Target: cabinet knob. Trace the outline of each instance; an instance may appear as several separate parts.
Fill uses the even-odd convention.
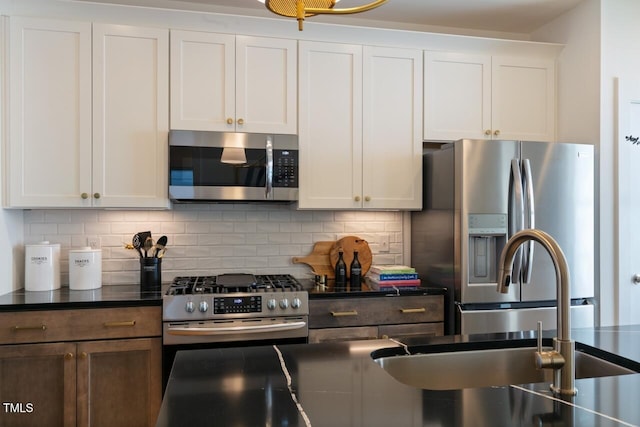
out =
[[[365,202],[367,202],[371,201],[371,197],[369,196],[365,196]]]
[[[354,199],[354,201],[359,202],[360,202],[361,199],[360,196],[355,196]]]
[[[70,360],[74,357],[73,353],[69,353],[71,352],[64,354],[64,359],[66,360]]]
[[[93,196],[95,199],[99,199],[101,197],[100,193],[97,193],[97,192],[93,194]]]
[[[89,197],[88,193],[82,193],[81,196],[82,199],[87,199]]]
[[[244,124],[244,120],[241,118],[237,120],[237,124],[239,125],[243,125]]]
[[[86,359],[88,356],[89,355],[85,352],[81,352],[80,354],[80,358],[82,359]]]
[[[500,134],[500,130],[495,130],[494,133],[495,136],[499,136]]]
[[[485,130],[484,134],[487,136],[491,135],[491,130],[487,129],[488,130]]]
[[[233,124],[233,119],[231,118],[227,118],[226,123],[230,125]]]
[[[632,278],[632,282],[635,284],[640,284],[640,274],[635,274]]]

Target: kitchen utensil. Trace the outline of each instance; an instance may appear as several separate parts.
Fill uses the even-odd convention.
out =
[[[149,256],[149,250],[153,248],[154,244],[153,240],[150,235],[149,237],[146,238],[144,244],[144,254],[145,258]]]
[[[163,235],[157,241],[155,245],[155,248],[154,257],[160,258],[162,256],[159,256],[160,252],[164,250],[168,240],[167,236]]]
[[[302,257],[293,257],[291,261],[295,264],[300,263],[304,263],[310,266],[315,275],[326,276],[332,279],[335,277],[334,269],[330,263],[329,252],[335,241],[320,241],[315,243],[311,253],[309,255]]]
[[[143,257],[142,250],[143,247],[146,240],[146,238],[151,236],[151,232],[150,231],[147,231],[143,232],[139,232],[133,235],[132,243],[133,247],[137,250],[141,258]]]
[[[356,236],[346,236],[333,243],[329,251],[330,266],[333,270],[338,260],[338,254],[341,249],[344,253],[343,258],[347,266],[348,266],[352,263],[354,251],[358,251],[358,258],[362,268],[361,272],[362,278],[368,271],[372,262],[372,254],[367,241]],[[348,278],[351,272],[347,271]]]

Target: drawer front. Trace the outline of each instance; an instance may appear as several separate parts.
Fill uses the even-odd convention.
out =
[[[392,325],[383,325],[379,327],[379,338],[392,338],[401,340],[413,336],[426,336],[430,335],[437,336],[442,336],[444,333],[444,324],[440,321],[435,323],[400,324]]]
[[[89,309],[56,310],[52,311],[32,311],[0,313],[0,344],[28,343],[103,339],[144,337],[161,336],[162,323],[161,318],[161,307],[125,307],[121,308]]]
[[[309,343],[314,343],[349,340],[365,340],[378,338],[378,328],[374,326],[363,326],[359,327],[351,327],[329,328],[317,329],[309,330]]]
[[[376,325],[431,322],[442,322],[444,318],[444,296],[406,296],[404,297],[352,298],[325,300],[310,300],[309,328]]]

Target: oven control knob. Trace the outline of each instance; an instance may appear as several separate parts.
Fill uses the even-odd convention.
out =
[[[267,302],[267,308],[271,310],[274,310],[277,306],[276,300],[274,299],[269,299]]]
[[[191,313],[195,311],[195,304],[192,302],[194,301],[189,301],[186,303],[185,310],[190,313]]]
[[[201,301],[199,304],[199,311],[203,313],[206,313],[208,309],[208,303],[205,301]]]
[[[284,298],[286,299],[282,299],[279,304],[282,309],[287,309],[289,305],[289,303],[288,299]]]
[[[291,303],[291,307],[295,309],[297,309],[301,307],[301,301],[299,298],[295,297],[292,301]]]

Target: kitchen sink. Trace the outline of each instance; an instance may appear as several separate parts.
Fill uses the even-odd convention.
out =
[[[538,348],[525,341],[520,343],[511,341],[500,343],[490,342],[484,343],[464,343],[436,346],[441,348],[423,347],[429,353],[400,354],[398,349],[384,349],[373,352],[372,357],[377,364],[399,382],[414,387],[433,390],[447,390],[546,382],[553,383],[553,371],[548,369],[537,370],[533,356]],[[640,372],[640,364],[603,351],[576,343],[575,363],[576,379],[631,374]],[[547,343],[543,350],[550,350],[551,339]]]

